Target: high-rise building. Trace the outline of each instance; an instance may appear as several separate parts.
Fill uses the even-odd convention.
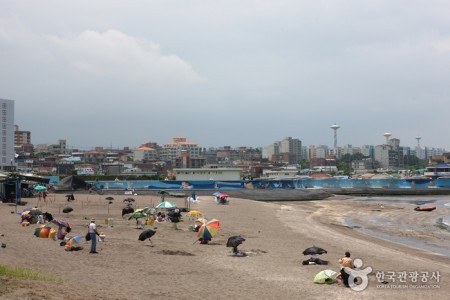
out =
[[[301,158],[301,142],[298,138],[288,137],[279,142],[279,152],[282,157],[284,157],[283,161],[284,161],[290,164],[298,164]]]
[[[6,167],[12,167],[14,163],[15,155],[14,147],[15,143],[14,138],[14,100],[0,99],[1,113],[1,128],[0,151],[0,166],[3,170]]]
[[[270,161],[276,161],[276,160],[279,155],[279,143],[277,142],[272,144],[271,144],[264,147],[262,153],[262,157],[263,159],[267,159]]]
[[[309,147],[309,156],[310,160],[314,158],[325,158],[329,155],[328,146],[322,145],[317,146],[311,145]]]
[[[28,131],[19,130],[19,126],[15,124],[14,129],[14,141],[15,153],[18,155],[22,155],[26,154],[29,155],[33,152],[34,152],[33,146],[31,143],[31,133],[32,132]]]
[[[15,124],[14,129],[14,140],[15,146],[22,146],[26,145],[31,144],[31,133],[32,132],[28,131],[19,130],[19,126]]]
[[[373,158],[374,156],[374,146],[372,145],[363,145],[361,148],[361,152],[364,156]]]

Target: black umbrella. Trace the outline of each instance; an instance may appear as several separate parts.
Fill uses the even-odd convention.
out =
[[[328,252],[324,249],[319,247],[313,246],[314,247],[310,247],[304,250],[303,253],[305,255],[315,255],[319,254],[320,255]]]
[[[233,247],[233,251],[234,253],[238,253],[237,247],[245,241],[245,238],[244,238],[240,236],[233,236],[229,238],[226,245],[228,247]]]
[[[114,200],[114,198],[110,196],[105,198],[107,200],[111,200],[109,201]]]
[[[127,198],[123,200],[124,204],[126,201],[128,203],[135,202],[135,199],[131,198]]]
[[[73,211],[73,208],[69,207],[65,207],[63,210],[63,213],[69,213]]]
[[[122,217],[124,217],[124,215],[129,214],[134,212],[134,211],[133,207],[127,206],[128,207],[124,207],[122,210]]]
[[[152,245],[151,239],[150,239],[156,232],[156,231],[151,229],[147,229],[142,232],[141,233],[138,238],[139,241],[146,241],[144,240],[148,239]],[[156,229],[158,228],[153,228]]]

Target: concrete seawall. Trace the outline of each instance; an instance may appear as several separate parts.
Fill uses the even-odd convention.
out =
[[[334,195],[363,196],[413,196],[436,195],[450,195],[450,188],[419,188],[411,189],[389,188],[326,188],[322,189],[241,189],[219,190],[228,194],[232,198],[238,198],[262,201],[296,201],[321,200],[326,199]],[[172,192],[185,193],[186,197],[190,197],[191,193],[195,191],[196,195],[200,197],[213,197],[214,190],[171,190]],[[149,190],[136,190],[135,192],[140,195],[144,195],[161,196],[157,190]],[[124,190],[103,190],[104,195],[124,195]],[[85,191],[75,191],[76,195],[86,193]]]

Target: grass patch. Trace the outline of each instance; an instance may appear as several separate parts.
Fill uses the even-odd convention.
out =
[[[449,226],[444,225],[446,224],[439,223],[434,225],[436,226],[434,227],[436,227],[440,229],[450,231],[448,227]]]
[[[11,267],[4,265],[0,265],[0,276],[12,277],[17,278],[36,280],[42,281],[57,282],[62,282],[62,280],[58,278],[51,276],[42,274],[34,270],[30,269],[23,268],[17,267]]]

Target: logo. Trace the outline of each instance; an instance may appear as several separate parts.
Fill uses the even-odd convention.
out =
[[[352,290],[357,291],[363,291],[367,287],[369,282],[368,275],[372,272],[372,268],[371,267],[367,267],[363,269],[360,268],[363,266],[363,261],[360,259],[355,259],[353,265],[354,263],[354,269],[346,267],[344,269],[345,271],[349,276],[348,280],[349,286]]]

